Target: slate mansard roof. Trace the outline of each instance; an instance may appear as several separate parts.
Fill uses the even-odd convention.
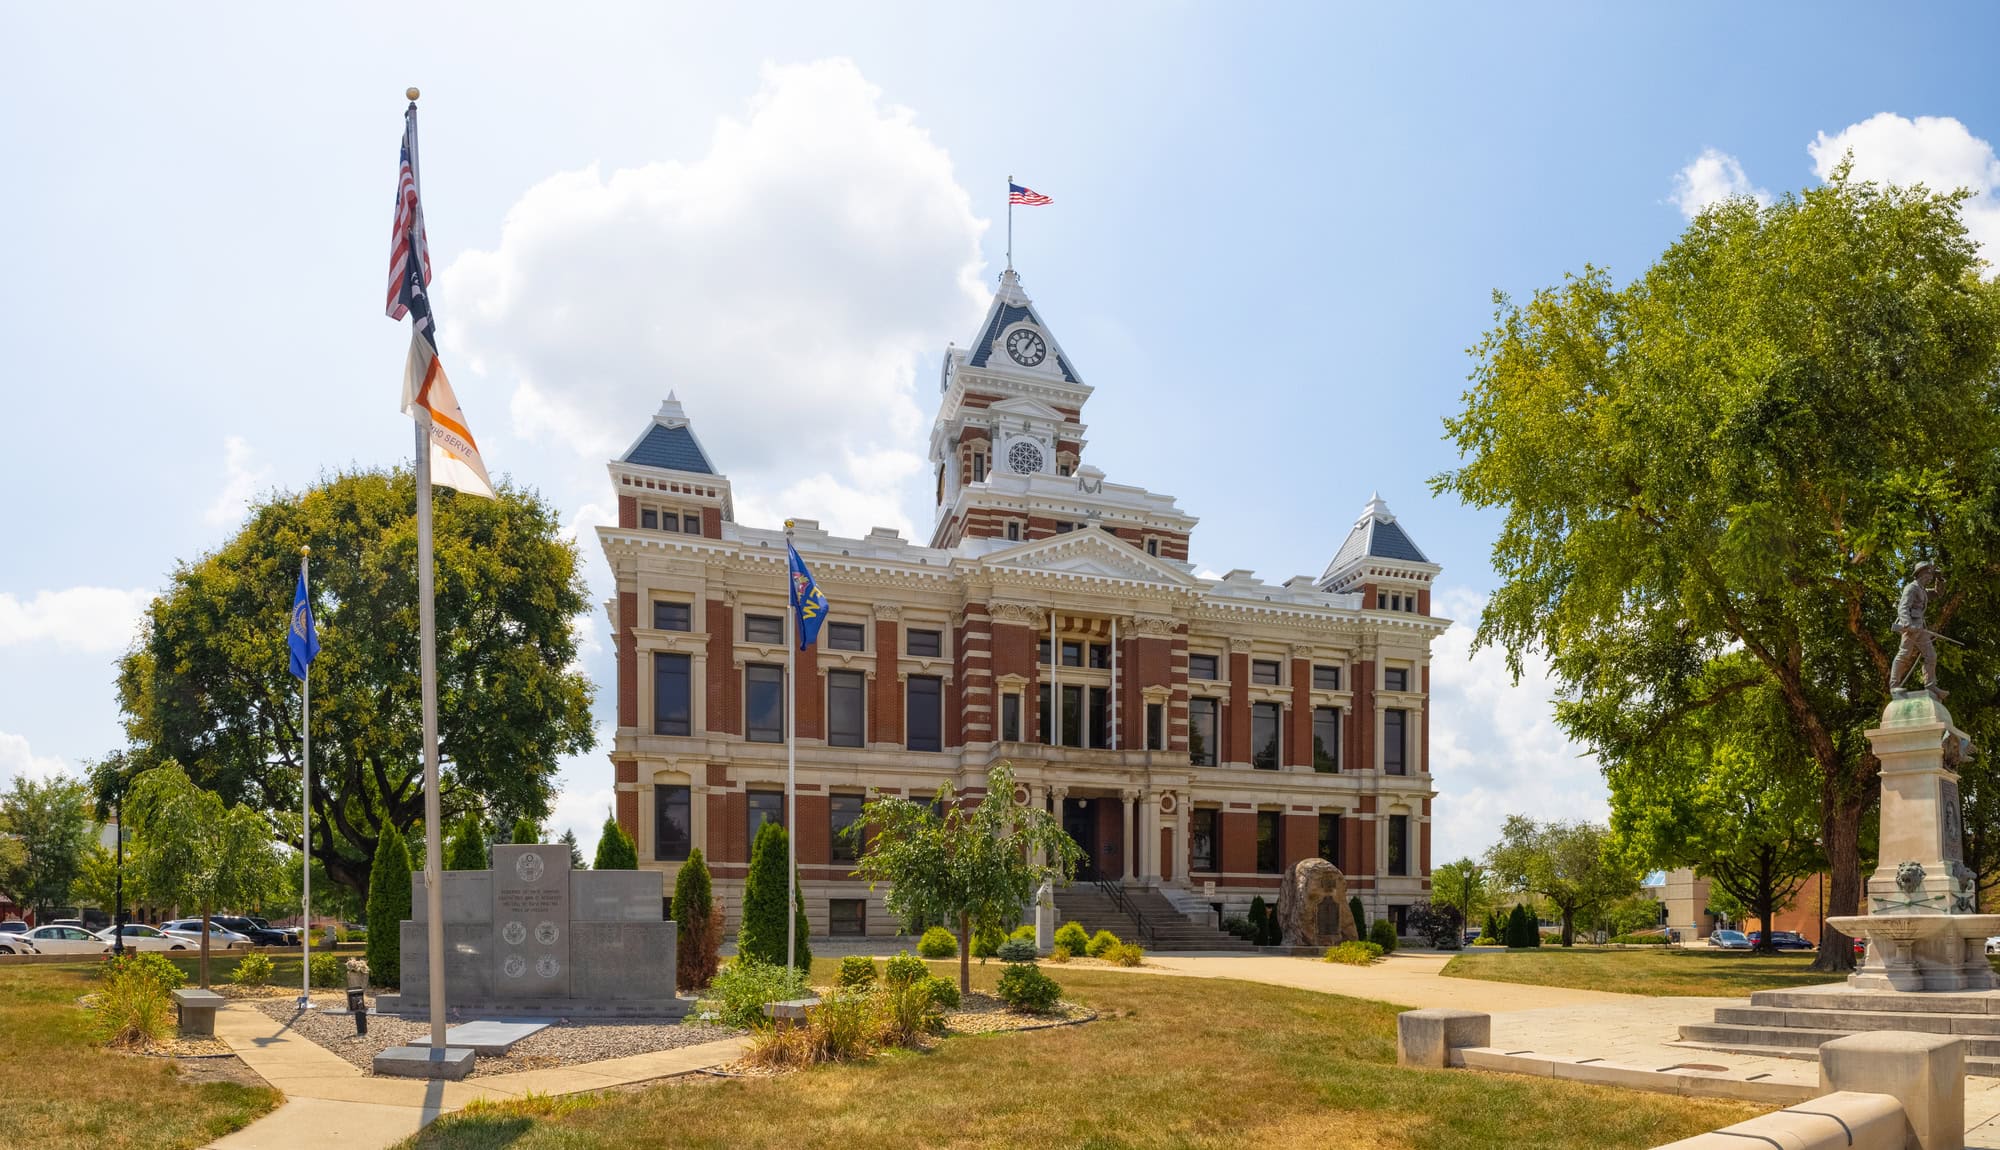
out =
[[[1332,582],[1337,575],[1361,560],[1373,558],[1428,565],[1432,563],[1400,525],[1384,501],[1377,494],[1364,509],[1323,574],[1322,583]]]
[[[676,397],[671,392],[653,421],[618,461],[622,463],[700,474],[719,475],[694,434]]]
[[[995,349],[1000,333],[1013,324],[1025,320],[1033,323],[1045,332],[1049,330],[1030,304],[995,301],[997,304],[985,329],[967,362],[971,367],[985,367]],[[1077,379],[1065,356],[1058,349],[1055,356],[1065,382],[1078,383]]]

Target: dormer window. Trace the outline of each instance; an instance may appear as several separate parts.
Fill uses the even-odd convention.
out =
[[[1021,524],[1016,521],[1011,521],[1006,524],[1006,538],[1011,542],[1017,542],[1021,540]]]
[[[1057,470],[1058,475],[1064,477],[1071,475],[1071,467],[1067,464],[1059,464]]]
[[[984,482],[986,475],[986,456],[982,453],[974,453],[972,457],[972,482]]]

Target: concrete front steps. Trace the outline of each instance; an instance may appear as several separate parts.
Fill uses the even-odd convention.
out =
[[[1867,1031],[1907,1031],[1954,1036],[1964,1039],[1966,1073],[2000,1078],[2000,992],[1924,993],[1854,990],[1841,983],[1798,990],[1771,990],[1752,993],[1749,1007],[1718,1007],[1713,1023],[1681,1025],[1679,1045],[1748,1055],[1817,1060],[1821,1043]]]
[[[1143,888],[1127,888],[1124,893],[1152,929],[1151,941],[1143,939],[1134,920],[1110,898],[1091,884],[1079,883],[1054,891],[1058,926],[1074,919],[1092,933],[1107,929],[1124,941],[1139,942],[1156,952],[1218,951],[1255,952],[1258,948],[1229,934],[1191,921],[1158,892]]]

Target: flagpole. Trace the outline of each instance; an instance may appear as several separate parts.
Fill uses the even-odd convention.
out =
[[[1006,260],[1008,270],[1012,269],[1011,249],[1012,243],[1012,210],[1013,202],[1012,190],[1013,184],[1011,174],[1008,178],[1007,211],[1007,245]]]
[[[299,1006],[302,1011],[312,1009],[310,997],[311,942],[310,889],[310,661],[301,680],[303,749],[302,764],[302,910],[301,914],[302,966],[302,985]],[[300,547],[301,558],[300,573],[301,584],[309,589],[309,544]]]
[[[786,794],[787,868],[787,896],[785,908],[785,928],[787,939],[787,972],[796,969],[796,812],[795,767],[797,673],[796,669],[798,596],[793,583],[790,563],[794,529],[793,519],[785,520],[787,553],[784,577],[789,600],[786,614],[787,683],[790,689],[783,717],[786,733],[787,755]]]

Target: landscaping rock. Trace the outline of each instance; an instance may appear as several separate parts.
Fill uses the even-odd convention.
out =
[[[1361,937],[1348,906],[1348,889],[1343,873],[1326,859],[1307,858],[1294,865],[1281,886],[1277,912],[1283,943],[1288,946],[1308,947],[1315,951],[1345,941],[1357,941]]]

